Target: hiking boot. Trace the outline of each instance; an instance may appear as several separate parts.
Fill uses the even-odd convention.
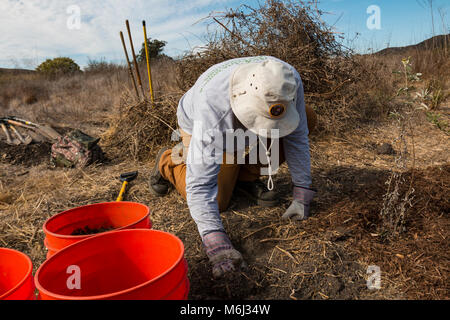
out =
[[[251,182],[238,181],[236,185],[236,190],[244,194],[257,203],[257,205],[264,207],[272,207],[278,205],[278,194],[274,191],[269,191],[266,185],[259,180]]]
[[[167,194],[169,190],[169,182],[163,178],[159,170],[159,164],[163,153],[169,149],[168,147],[165,147],[161,149],[156,157],[155,164],[152,170],[149,181],[149,188],[151,193],[156,196],[161,197],[167,195]]]

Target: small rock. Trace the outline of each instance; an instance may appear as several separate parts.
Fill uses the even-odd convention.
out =
[[[0,203],[3,203],[9,205],[13,203],[14,202],[14,198],[12,194],[8,193],[3,193],[5,194],[0,194]]]
[[[387,143],[383,143],[383,144],[378,146],[376,150],[378,155],[395,155],[396,153],[396,152],[392,146],[391,144]]]
[[[350,231],[342,227],[338,227],[334,230],[331,230],[326,232],[324,236],[324,239],[328,241],[337,242],[344,241],[348,239],[351,236]]]

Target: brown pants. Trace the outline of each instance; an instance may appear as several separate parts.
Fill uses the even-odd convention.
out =
[[[222,164],[218,177],[218,194],[217,199],[220,212],[227,210],[237,181],[241,181],[250,182],[255,181],[260,178],[262,164]],[[166,151],[162,156],[159,165],[159,169],[163,178],[169,181],[176,189],[183,198],[186,199],[186,165],[184,162],[180,163],[175,163],[172,159],[172,149]],[[307,106],[306,111],[308,122],[309,131],[312,132],[315,128],[317,119],[315,112]],[[191,137],[186,133],[180,130],[185,150],[189,147]],[[285,160],[283,144],[280,140],[280,166]]]

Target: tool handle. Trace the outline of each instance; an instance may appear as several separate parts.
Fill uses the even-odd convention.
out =
[[[145,99],[145,93],[143,87],[140,73],[139,69],[139,65],[137,61],[136,54],[134,48],[133,40],[132,38],[129,21],[127,19],[126,21],[126,25],[129,38],[131,51],[135,68],[138,82],[140,88],[143,96],[144,101]]]
[[[137,88],[136,82],[132,68],[128,53],[124,38],[122,30],[120,33],[121,40],[122,42],[125,55],[129,70],[129,72],[134,88],[135,89],[138,100],[140,100],[139,92]]]
[[[7,120],[8,123],[14,125],[25,128],[35,130],[33,129],[37,129],[36,128],[30,125],[25,124],[17,121],[11,120]]]
[[[6,127],[4,123],[2,123],[1,126],[6,136],[6,143],[11,144],[13,143],[13,141],[7,127]]]
[[[12,125],[10,125],[10,127],[13,131],[14,133],[18,138],[20,142],[24,144],[26,143],[25,140],[18,130]]]
[[[122,187],[122,188],[116,201],[117,202],[121,202],[123,199],[124,193],[125,195],[126,188],[128,184],[128,182],[126,181],[124,181]]]
[[[27,120],[22,119],[15,117],[7,117],[8,120],[10,120],[22,123],[26,125],[33,126],[33,127],[37,127],[38,125],[35,123],[31,122]]]
[[[1,123],[1,126],[7,138],[7,140],[9,143],[12,139],[10,133],[5,125],[6,124]]]

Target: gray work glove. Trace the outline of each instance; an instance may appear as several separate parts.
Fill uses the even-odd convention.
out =
[[[300,221],[305,220],[309,217],[310,212],[310,203],[314,197],[316,193],[316,191],[310,189],[299,187],[294,187],[293,197],[293,201],[291,205],[284,214],[282,218],[286,220],[291,218],[296,221]]]
[[[218,231],[210,233],[203,237],[203,245],[207,255],[212,265],[213,278],[219,278],[229,272],[235,271],[247,267],[240,252],[234,249],[227,235],[223,232]]]

